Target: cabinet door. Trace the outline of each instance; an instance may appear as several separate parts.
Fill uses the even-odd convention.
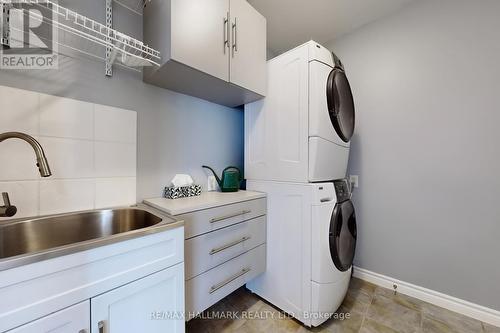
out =
[[[6,333],[90,333],[90,301],[85,301],[37,320],[30,323],[9,331]]]
[[[155,333],[183,333],[185,329],[183,314],[184,310],[184,264],[182,263],[165,270],[156,273],[91,299],[91,333],[136,333],[140,332]]]
[[[171,38],[171,59],[177,61],[223,80],[229,81],[229,20],[229,0],[171,0],[171,27],[172,31]]]
[[[230,0],[231,29],[231,37],[230,82],[243,87],[264,96],[266,92],[266,19],[259,13],[245,0]]]

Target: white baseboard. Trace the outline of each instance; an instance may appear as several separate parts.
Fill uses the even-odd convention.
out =
[[[500,327],[500,311],[495,310],[454,297],[432,290],[386,276],[357,267],[354,267],[354,271],[353,276],[384,288],[392,289],[396,284],[398,292],[438,306],[484,322],[496,326]]]

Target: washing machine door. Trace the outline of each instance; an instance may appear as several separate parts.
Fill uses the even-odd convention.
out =
[[[352,201],[348,200],[336,205],[331,218],[329,235],[330,241],[330,254],[337,269],[343,272],[349,270],[352,266],[355,253],[357,234],[356,220],[354,208]]]
[[[339,137],[346,143],[350,141],[354,132],[355,122],[355,112],[354,101],[350,85],[345,72],[342,67],[335,67],[329,74],[327,82],[327,96],[328,110],[331,122]]]

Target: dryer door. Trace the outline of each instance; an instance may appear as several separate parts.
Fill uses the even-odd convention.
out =
[[[350,85],[344,70],[336,67],[330,72],[327,83],[327,100],[330,119],[339,137],[345,142],[349,142],[354,132],[355,120],[355,110],[353,97]]]
[[[343,272],[349,270],[352,265],[355,253],[357,234],[356,220],[354,208],[352,201],[348,200],[336,205],[331,218],[329,235],[330,243],[330,253],[336,268]]]

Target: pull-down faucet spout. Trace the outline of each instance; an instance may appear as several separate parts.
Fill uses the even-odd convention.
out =
[[[48,162],[43,149],[39,142],[31,136],[23,133],[17,132],[8,132],[0,134],[0,142],[5,140],[14,138],[23,140],[29,144],[30,144],[34,151],[36,156],[37,162],[37,166],[39,170],[41,177],[48,177],[52,175]]]

